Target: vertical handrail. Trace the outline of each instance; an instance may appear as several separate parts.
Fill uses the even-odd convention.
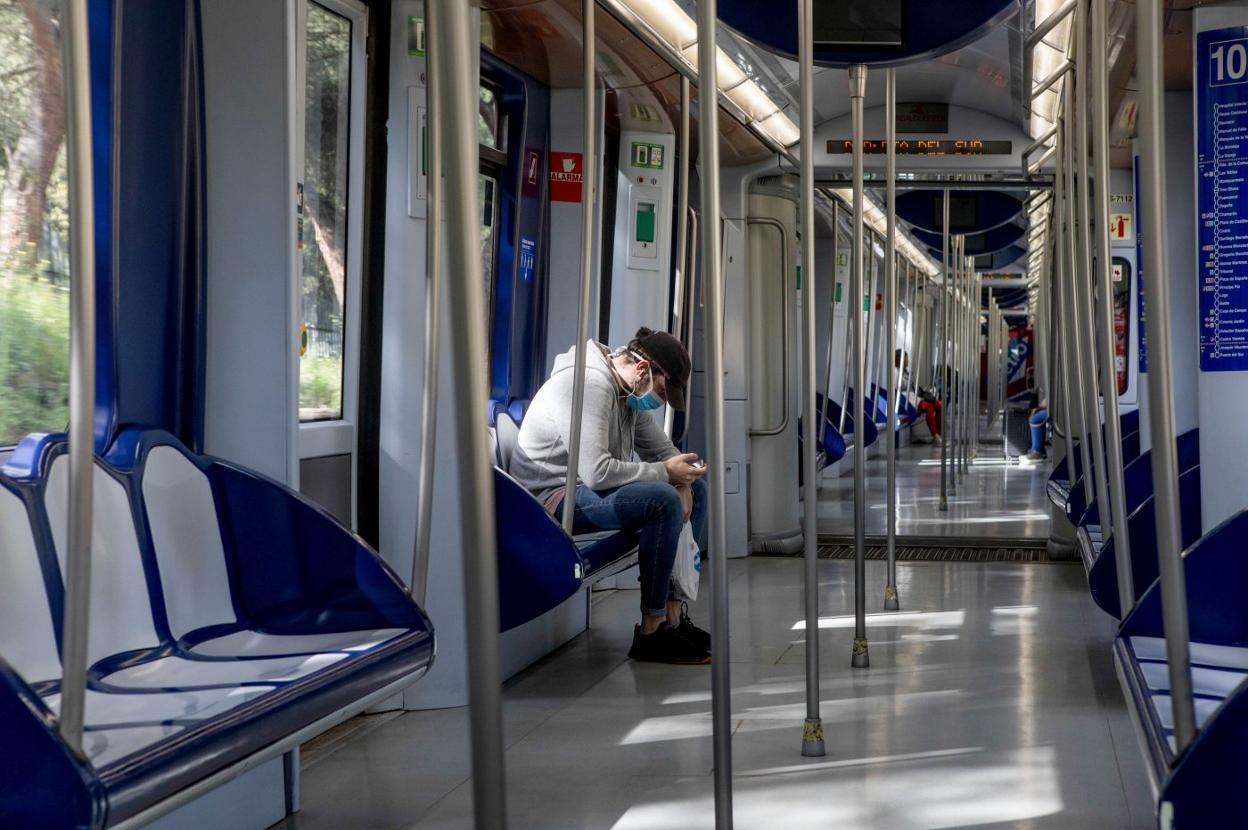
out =
[[[724,290],[721,265],[720,182],[718,106],[704,106],[700,108],[699,142],[701,207],[710,217],[702,237],[703,278],[706,286],[705,328],[706,344],[706,420],[709,496],[708,505],[712,590],[712,728],[715,821],[717,830],[729,830],[733,826],[732,803],[731,706],[727,557],[724,428]],[[697,7],[698,43],[706,47],[698,49],[698,74],[700,90],[717,90],[717,0],[700,0]]]
[[[938,370],[937,380],[941,391],[941,410],[939,414],[941,461],[939,510],[948,511],[948,430],[946,426],[948,415],[949,399],[946,366],[949,358],[948,331],[949,327],[951,298],[950,285],[952,249],[949,228],[950,215],[949,192],[947,187],[943,192],[942,219],[942,270],[941,301],[940,354],[937,364]]]
[[[593,204],[596,197],[595,166],[586,162],[583,166],[583,202],[581,217],[581,253],[577,327],[575,346],[572,406],[568,445],[567,476],[562,514],[562,528],[569,536],[573,536],[582,429],[592,266],[593,230]],[[594,0],[582,0],[583,35],[582,90],[584,159],[595,159],[596,122],[595,118],[596,44]]]
[[[1065,98],[1066,116],[1064,120],[1065,146],[1067,154],[1063,164],[1065,203],[1063,212],[1066,223],[1064,259],[1065,284],[1063,293],[1067,304],[1068,325],[1071,331],[1071,359],[1076,385],[1071,394],[1078,407],[1077,421],[1080,425],[1079,443],[1083,465],[1085,501],[1090,501],[1094,493],[1095,472],[1090,445],[1090,436],[1094,427],[1089,418],[1089,391],[1086,384],[1087,377],[1084,361],[1086,353],[1082,327],[1079,323],[1078,294],[1079,271],[1076,254],[1076,220],[1074,170],[1073,102],[1074,98],[1068,83]]]
[[[62,739],[77,756],[84,759],[83,736],[90,611],[93,503],[94,446],[93,424],[95,389],[95,242],[88,20],[86,0],[66,1],[63,60],[66,89],[67,147],[71,236],[69,490],[68,545],[65,578],[65,603],[63,619],[61,700],[59,729]]]
[[[851,658],[851,667],[864,668],[869,667],[869,654],[865,620],[866,591],[865,574],[865,452],[862,404],[866,370],[863,333],[864,303],[864,227],[863,112],[867,67],[863,64],[854,64],[849,69],[852,120],[853,166],[853,290],[852,294],[854,374],[854,406],[858,422],[854,467],[855,633]]]
[[[698,214],[691,205],[688,209],[689,236],[695,242],[688,247],[686,267],[686,294],[685,307],[687,311],[687,325],[683,341],[692,367],[694,363],[696,318],[698,273],[697,266]],[[688,435],[693,420],[687,411],[678,444],[683,444]]]
[[[445,110],[444,133],[448,271],[458,276],[448,282],[453,375],[460,381],[453,385],[456,409],[465,416],[456,419],[457,451],[460,461],[459,490],[465,607],[473,609],[465,618],[475,827],[500,830],[506,826],[504,755],[502,728],[498,589],[493,482],[487,436],[475,418],[485,411],[485,330],[479,228],[476,90],[474,86],[479,50],[479,35],[471,24],[469,5],[455,0],[438,0],[441,41],[430,52],[439,65],[435,74]]]
[[[813,41],[813,0],[798,0],[799,38],[801,227],[802,231],[802,290],[804,294],[803,360],[806,434],[802,445],[804,477],[803,512],[806,700],[806,715],[800,754],[809,757],[825,756],[825,748],[820,706],[818,568],[817,534],[818,486],[815,468],[817,447],[821,443],[823,422],[816,423],[816,305],[814,172]]]
[[[1077,186],[1070,194],[1077,198],[1076,211],[1078,230],[1079,315],[1076,321],[1083,333],[1084,354],[1088,362],[1086,397],[1091,430],[1091,451],[1094,459],[1093,480],[1101,527],[1107,537],[1113,534],[1116,524],[1111,506],[1106,473],[1106,457],[1097,390],[1099,384],[1097,365],[1108,359],[1109,377],[1113,377],[1112,357],[1104,353],[1101,361],[1097,361],[1096,338],[1093,305],[1093,271],[1089,206],[1091,186],[1088,159],[1088,63],[1087,0],[1078,0],[1075,16],[1075,50],[1076,60],[1074,109],[1075,150],[1077,157]],[[1113,387],[1102,390],[1106,401],[1110,397]],[[1107,227],[1101,226],[1097,232],[1107,233]]]
[[[1109,234],[1110,168],[1109,164],[1107,11],[1108,0],[1093,0],[1092,20],[1093,130],[1093,152],[1095,163],[1095,221],[1093,225],[1097,230],[1097,252],[1100,304],[1101,363],[1107,440],[1109,488],[1113,517],[1113,533],[1120,608],[1124,617],[1135,603],[1127,508],[1125,499],[1124,462],[1114,346],[1114,320],[1112,274],[1112,256]]]
[[[680,115],[678,145],[679,166],[677,170],[678,197],[677,202],[677,232],[675,256],[675,283],[673,291],[674,308],[672,316],[675,336],[683,340],[683,331],[686,321],[685,282],[689,278],[685,267],[687,255],[689,224],[689,163],[691,90],[689,79],[682,74],[680,81]],[[675,412],[673,407],[667,405],[664,418],[664,430],[670,439],[673,435]]]
[[[434,480],[437,440],[437,412],[440,365],[442,286],[441,264],[442,258],[441,186],[442,180],[442,136],[439,127],[443,119],[440,81],[433,51],[441,47],[438,3],[428,3],[426,9],[426,85],[428,104],[426,138],[427,142],[425,256],[426,277],[425,324],[420,451],[417,487],[417,510],[413,559],[409,593],[421,605],[426,598],[431,538]]]
[[[1066,261],[1063,217],[1066,209],[1065,204],[1064,167],[1067,163],[1064,130],[1059,129],[1057,140],[1058,169],[1055,178],[1053,209],[1050,216],[1051,240],[1048,246],[1053,309],[1058,313],[1049,315],[1051,324],[1061,327],[1054,332],[1054,354],[1060,358],[1061,382],[1062,424],[1065,431],[1066,456],[1069,488],[1073,488],[1076,481],[1075,421],[1073,411],[1074,398],[1077,394],[1071,352],[1069,316],[1066,310],[1067,289],[1065,283]],[[1057,124],[1062,125],[1064,121],[1060,116]]]
[[[884,601],[884,610],[898,610],[896,550],[896,427],[899,393],[898,369],[896,360],[897,296],[896,211],[896,157],[895,153],[896,85],[895,69],[889,68],[885,70],[886,90],[885,114],[886,126],[886,223],[887,227],[884,324],[886,328],[885,359],[888,382],[887,390],[889,413],[887,428],[886,459],[887,568]]]
[[[962,252],[964,241],[962,235],[955,235],[953,241],[950,293],[950,354],[948,384],[950,389],[949,409],[947,413],[948,435],[944,436],[950,444],[950,470],[949,493],[956,496],[960,470],[959,414],[961,407],[960,362],[962,354],[961,337],[962,309],[961,286]]]
[[[1159,0],[1140,0],[1137,6],[1137,74],[1140,91],[1138,126],[1141,147],[1139,203],[1143,222],[1143,264],[1149,361],[1149,413],[1152,441],[1152,468],[1163,617],[1176,746],[1175,757],[1183,755],[1196,733],[1193,705],[1189,647],[1189,628],[1179,519],[1178,476],[1173,404],[1168,263],[1166,233],[1164,105],[1162,27],[1164,10]]]

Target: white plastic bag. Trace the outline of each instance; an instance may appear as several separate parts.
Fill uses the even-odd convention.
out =
[[[700,578],[701,564],[701,555],[690,523],[686,521],[679,538],[673,570],[674,576],[683,593],[692,601],[697,599]]]

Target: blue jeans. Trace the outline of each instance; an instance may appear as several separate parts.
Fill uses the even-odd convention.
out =
[[[628,484],[611,490],[595,491],[583,484],[577,486],[574,532],[583,533],[605,530],[628,530],[639,534],[639,577],[641,585],[641,609],[644,614],[655,616],[665,615],[668,599],[685,599],[671,578],[684,518],[682,501],[675,487],[669,483],[648,481]],[[690,522],[699,549],[704,551],[707,519],[707,484],[702,478],[692,483],[693,506]],[[562,504],[554,511],[557,519],[562,516]]]
[[[1039,453],[1043,452],[1045,426],[1048,419],[1047,409],[1038,409],[1030,416],[1029,421],[1031,440],[1031,450],[1035,453]]]

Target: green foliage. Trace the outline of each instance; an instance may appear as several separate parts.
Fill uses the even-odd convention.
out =
[[[69,321],[69,292],[30,273],[0,274],[0,445],[12,444],[29,432],[64,429],[68,421]]]
[[[301,420],[316,420],[335,419],[341,417],[341,402],[343,367],[341,355],[330,357],[315,357],[308,353],[300,360],[300,372],[299,403]]]

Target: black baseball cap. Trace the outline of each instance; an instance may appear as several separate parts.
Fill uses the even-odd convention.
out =
[[[642,352],[665,378],[666,402],[678,411],[686,411],[686,390],[692,368],[691,361],[687,351],[679,339],[666,332],[653,330],[644,326],[639,328],[630,346]]]

